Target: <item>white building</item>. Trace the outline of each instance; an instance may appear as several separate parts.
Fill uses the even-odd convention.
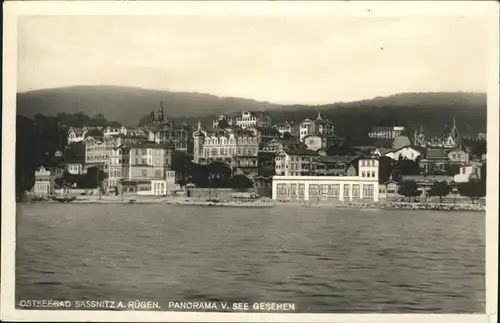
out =
[[[303,120],[300,124],[299,129],[299,138],[302,143],[307,136],[316,135],[320,135],[327,138],[334,136],[334,127],[333,123],[327,120],[323,120],[319,112],[316,120],[307,119]]]
[[[297,125],[292,121],[293,122],[287,122],[275,124],[273,127],[279,132],[281,137],[282,137],[287,133],[292,136],[297,136],[298,134],[298,130],[299,126]]]
[[[315,159],[317,155],[316,151],[305,149],[293,149],[285,148],[278,152],[277,153],[275,159],[275,174],[283,176],[294,176],[309,175],[315,172],[314,171]]]
[[[166,179],[158,180],[152,180],[151,183],[151,195],[159,196],[163,196],[168,195],[173,191],[176,189],[176,175],[174,171],[166,171],[165,178]]]
[[[67,138],[68,144],[79,142],[82,142],[85,138],[85,136],[88,131],[84,126],[84,128],[70,127],[68,131],[68,140]]]
[[[84,168],[84,163],[82,162],[68,162],[66,163],[67,165],[66,169],[70,174],[75,175],[81,175],[86,173],[86,172]]]
[[[421,152],[409,146],[407,146],[397,149],[393,149],[385,153],[385,156],[390,158],[394,160],[405,159],[415,161],[422,155]],[[380,153],[380,150],[377,150],[376,153]]]
[[[236,118],[236,123],[235,121],[236,126],[244,129],[249,128],[262,127],[267,128],[271,127],[271,119],[270,115],[264,112],[253,112],[243,111],[240,116]]]
[[[377,202],[379,198],[378,165],[378,160],[374,159],[363,159],[359,161],[359,168],[357,176],[274,176],[272,184],[272,198],[275,200],[317,201],[373,201]]]
[[[259,139],[251,130],[241,129],[217,129],[207,130],[202,128],[201,122],[198,122],[198,129],[193,133],[194,149],[193,159],[194,163],[205,164],[209,164],[215,161],[220,161],[226,163],[231,167],[240,168],[257,168],[258,162]]]
[[[457,183],[461,183],[468,182],[472,179],[476,180],[480,179],[480,166],[476,164],[473,164],[469,165],[460,167],[460,170],[458,174],[454,175],[453,181]]]
[[[35,171],[35,182],[32,190],[34,194],[39,196],[48,195],[54,194],[56,174],[45,168],[42,166]]]
[[[380,139],[394,139],[398,137],[405,131],[405,127],[403,126],[394,126],[390,127],[384,126],[376,126],[378,127],[373,127],[371,132],[368,135],[369,138]]]

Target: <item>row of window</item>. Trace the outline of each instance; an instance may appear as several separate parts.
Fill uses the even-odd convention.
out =
[[[235,155],[252,156],[257,155],[258,149],[256,148],[234,148],[236,147],[228,148],[206,148],[206,146],[203,150],[203,156],[207,157],[208,156],[230,155],[231,156]]]
[[[240,144],[258,144],[258,138],[256,137],[241,137],[237,140],[233,138],[228,139],[224,138],[216,139],[218,138],[205,138],[203,142],[204,145],[224,145],[231,144],[229,145]]]
[[[361,176],[362,177],[375,178],[376,176],[376,175],[375,171],[362,171]]]
[[[308,189],[309,197],[327,196],[332,197],[340,197],[341,184],[310,184]],[[305,188],[305,184],[277,184],[277,196],[304,196]],[[343,196],[347,197],[349,196],[356,197],[360,197],[360,184],[343,184]],[[363,197],[373,197],[374,189],[374,184],[364,184],[363,187]],[[351,185],[352,187],[352,193],[351,190]]]
[[[370,167],[370,166],[372,167],[377,166],[377,160],[373,159],[369,159],[365,160],[366,159],[362,160],[361,159],[360,163],[362,167]]]
[[[110,155],[108,154],[91,155],[86,154],[86,160],[105,160],[109,159]]]

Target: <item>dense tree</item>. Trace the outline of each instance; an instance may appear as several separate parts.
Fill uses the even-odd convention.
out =
[[[231,179],[232,188],[237,189],[245,189],[252,188],[253,186],[253,181],[247,177],[243,175],[236,175]]]
[[[415,181],[408,180],[402,182],[398,190],[398,194],[408,197],[408,201],[410,202],[412,197],[416,197],[420,196],[421,193]]]
[[[171,166],[172,170],[184,177],[186,176],[187,169],[188,164],[192,161],[192,156],[189,155],[184,152],[179,151],[175,151],[172,155],[172,159]]]
[[[434,184],[429,192],[430,197],[431,196],[438,196],[439,198],[440,204],[442,201],[442,197],[446,196],[450,193],[451,189],[447,182],[443,181],[439,181],[435,183]]]
[[[395,168],[395,162],[392,158],[385,156],[381,156],[379,159],[379,173],[378,171],[379,177],[379,183],[382,184],[386,182],[390,179],[393,172]]]
[[[326,151],[327,155],[331,156],[336,155],[355,155],[359,152],[357,150],[353,148],[348,138],[339,138],[332,146],[328,147]]]
[[[456,164],[452,164],[449,163],[445,164],[444,174],[451,176],[453,176],[459,173],[460,171],[460,165]]]
[[[463,183],[461,183],[458,188],[461,195],[464,196],[469,197],[474,204],[474,201],[482,197],[485,197],[486,193],[486,187],[485,182],[474,180],[471,181]]]

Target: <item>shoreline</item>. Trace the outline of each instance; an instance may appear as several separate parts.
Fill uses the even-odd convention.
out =
[[[171,197],[127,196],[127,197],[103,196],[102,199],[93,198],[78,198],[75,200],[67,202],[63,202],[51,200],[31,201],[24,201],[28,203],[52,203],[75,204],[162,204],[186,206],[221,207],[246,208],[254,207],[258,208],[267,207],[295,207],[349,209],[380,210],[404,210],[427,211],[443,211],[486,212],[486,205],[477,204],[426,202],[390,202],[386,201],[372,202],[330,202],[326,201],[318,202],[292,201],[278,201],[266,198],[254,200],[239,200],[233,199],[217,202],[199,198]]]

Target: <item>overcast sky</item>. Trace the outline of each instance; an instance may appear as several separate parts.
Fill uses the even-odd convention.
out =
[[[475,18],[361,18],[317,17],[311,18],[247,17],[233,18],[189,17],[95,17],[97,16],[20,18],[18,40],[18,91],[22,91],[78,85],[120,85],[162,90],[211,93],[215,95],[241,97],[278,103],[299,103],[310,104],[357,100],[405,92],[465,91],[486,92],[487,86],[486,74],[488,45],[486,41],[487,27],[483,20]]]

